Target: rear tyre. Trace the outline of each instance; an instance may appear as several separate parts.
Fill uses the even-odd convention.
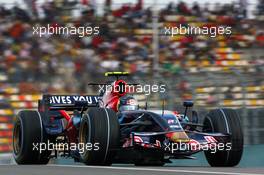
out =
[[[231,149],[222,151],[219,150],[215,153],[211,153],[211,151],[205,151],[205,155],[208,162],[211,166],[220,166],[229,167],[236,166],[240,161],[242,156],[243,150],[243,133],[239,116],[235,110],[229,109],[214,109],[216,110],[211,110],[204,120],[204,126],[203,131],[206,132],[210,132],[215,133],[213,132],[227,133],[231,135]]]
[[[110,109],[104,108],[89,108],[87,113],[82,116],[82,120],[80,125],[79,136],[79,142],[83,145],[90,145],[90,148],[84,146],[84,151],[80,152],[81,160],[84,163],[88,165],[111,165],[114,157],[116,149],[119,147],[119,125],[117,117],[114,111]]]
[[[41,117],[38,111],[32,111],[26,110],[28,111],[20,111],[17,116],[15,120],[13,132],[13,155],[15,160],[17,164],[47,164],[49,161],[49,157],[50,153],[46,149],[44,152],[40,153],[39,148],[39,144],[44,142],[45,136],[44,130],[43,130]]]

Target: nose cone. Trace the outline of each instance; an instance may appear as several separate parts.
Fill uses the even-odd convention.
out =
[[[175,142],[188,143],[190,140],[186,133],[182,131],[177,131],[179,132],[171,132],[166,134],[166,136],[170,141]]]

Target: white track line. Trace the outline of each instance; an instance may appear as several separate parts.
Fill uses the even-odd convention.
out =
[[[86,168],[103,169],[121,170],[126,170],[143,171],[148,171],[165,172],[171,172],[188,173],[205,174],[213,174],[230,175],[262,175],[264,174],[249,173],[231,172],[223,172],[205,171],[194,170],[172,169],[168,169],[144,168],[125,167],[118,167],[108,166],[110,167],[104,166],[91,166],[73,165],[58,165],[52,164],[54,165],[49,164],[51,165],[46,165],[49,166],[64,167],[81,168]]]

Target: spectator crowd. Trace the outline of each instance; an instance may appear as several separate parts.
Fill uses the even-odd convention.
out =
[[[98,75],[106,71],[122,70],[141,75],[150,75],[154,72],[152,62],[154,56],[152,45],[152,28],[153,12],[151,7],[144,7],[143,1],[139,0],[136,4],[124,4],[119,7],[114,7],[110,0],[105,1],[103,14],[98,14],[95,7],[87,1],[48,1],[42,4],[35,3],[29,4],[27,10],[22,8],[18,4],[11,8],[0,6],[0,89],[13,85],[19,87],[22,93],[35,92],[86,92],[87,82],[100,80]],[[217,65],[219,59],[224,59],[222,55],[231,53],[218,53],[215,49],[220,48],[242,49],[247,48],[260,48],[264,46],[264,34],[262,22],[257,17],[263,15],[263,2],[257,6],[257,16],[253,19],[247,19],[247,11],[241,11],[238,4],[216,4],[212,9],[207,3],[203,6],[197,3],[192,4],[181,3],[169,3],[165,8],[159,9],[160,36],[159,41],[159,56],[160,72],[165,76],[173,76],[187,71],[189,60],[199,62],[206,59],[209,66]],[[188,35],[178,36],[174,38],[162,35],[162,26],[176,26],[180,24],[191,24],[203,26],[232,26],[232,36],[221,36],[214,38],[203,36]],[[75,35],[46,35],[42,37],[33,35],[33,26],[46,26],[47,24],[61,26],[98,26],[101,32],[97,35],[79,37]],[[254,63],[262,64],[263,57],[257,57]],[[80,15],[74,15],[77,9]]]

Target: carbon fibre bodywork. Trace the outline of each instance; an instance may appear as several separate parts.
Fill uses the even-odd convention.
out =
[[[170,111],[166,111],[162,113],[157,110],[155,111],[139,110],[137,111],[127,111],[119,113],[118,114],[120,125],[121,140],[122,144],[122,149],[131,151],[132,150],[139,150],[143,151],[154,150],[162,154],[169,159],[172,158],[190,158],[189,156],[198,152],[205,150],[212,149],[211,145],[215,146],[220,143],[224,145],[228,144],[230,140],[230,135],[223,133],[208,133],[197,130],[189,130],[182,127],[181,123],[177,117],[174,113]],[[135,159],[139,155],[132,154],[130,159]],[[120,156],[119,158],[123,161],[128,158]]]

